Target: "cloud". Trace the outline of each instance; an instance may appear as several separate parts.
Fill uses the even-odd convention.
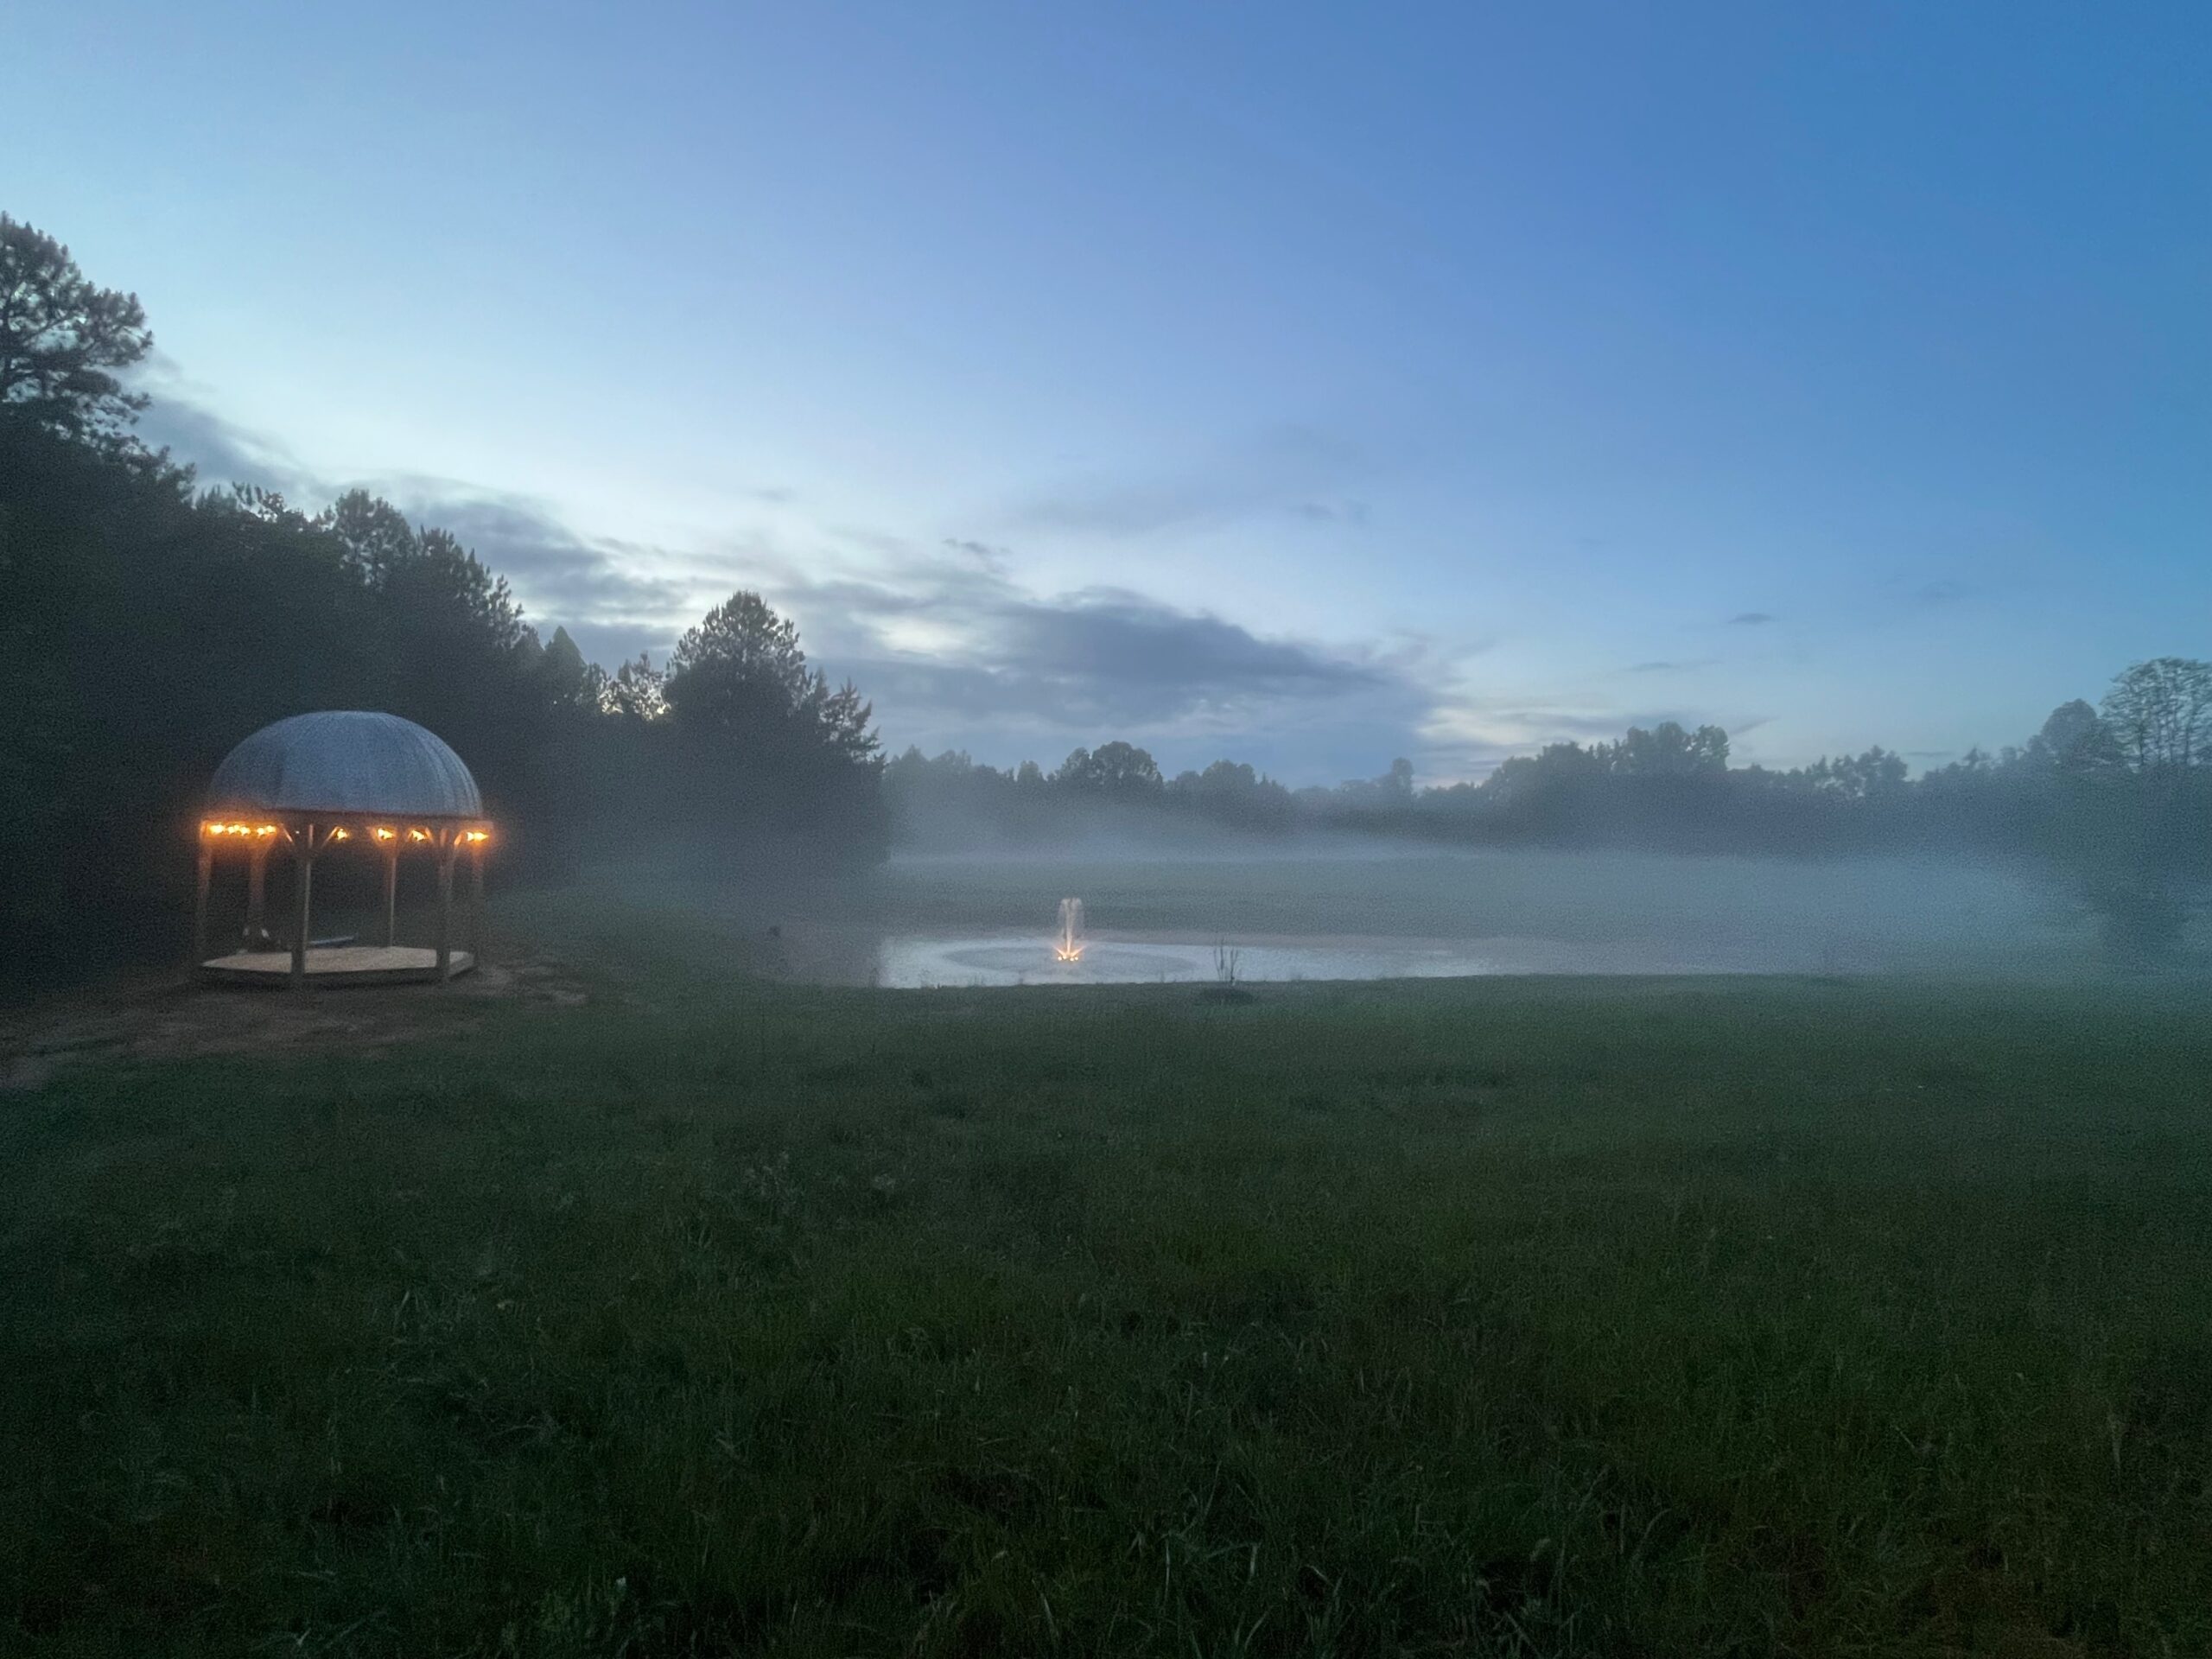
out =
[[[1945,578],[1925,582],[1911,591],[1910,599],[1920,604],[1931,606],[1947,604],[1966,597],[1972,590],[1967,584],[1954,579]]]
[[[751,587],[800,621],[809,655],[837,679],[850,676],[875,703],[890,743],[965,747],[998,759],[1056,758],[1069,747],[1122,735],[1147,744],[1171,770],[1233,753],[1295,781],[1375,773],[1399,753],[1436,771],[1420,733],[1434,709],[1452,654],[1429,641],[1351,648],[1261,634],[1235,620],[1109,584],[1045,594],[1017,582],[1008,547],[981,537],[904,537],[829,524],[814,531],[818,545],[795,557],[785,531],[709,550],[671,549],[587,534],[549,502],[449,478],[404,475],[346,480],[321,477],[287,452],[173,389],[148,411],[146,437],[201,467],[210,481],[235,479],[277,489],[310,512],[355,485],[385,497],[414,522],[446,528],[510,583],[543,637],[564,626],[587,658],[609,668],[646,650],[659,660],[709,597]],[[1092,480],[1035,499],[1024,510],[1030,523],[1116,537],[1240,514],[1292,512],[1315,523],[1360,524],[1365,505],[1335,493],[1360,464],[1350,445],[1306,429],[1274,431],[1202,465],[1147,480]],[[781,505],[789,492],[754,491],[753,499]]]
[[[649,624],[603,623],[582,619],[542,625],[543,636],[550,640],[553,626],[563,626],[587,660],[612,670],[645,652],[658,665],[664,667],[682,630],[674,625],[658,626]]]
[[[672,563],[666,550],[580,534],[548,503],[444,478],[399,475],[346,481],[321,476],[279,443],[219,416],[200,401],[175,364],[164,358],[153,364],[143,381],[154,397],[137,425],[140,440],[194,467],[204,487],[249,483],[276,491],[304,512],[314,512],[352,487],[362,487],[391,501],[414,524],[447,529],[509,584],[543,635],[564,625],[588,658],[610,666],[645,649],[664,648],[680,629],[674,620],[691,607],[692,585],[653,572]]]
[[[1690,729],[1715,723],[1736,740],[1771,723],[1771,716],[1746,713],[1735,715],[1681,707],[1618,706],[1588,696],[1563,696],[1555,699],[1484,695],[1464,691],[1438,702],[1421,727],[1426,750],[1436,775],[1471,779],[1484,776],[1508,756],[1531,753],[1548,744],[1568,741],[1586,744],[1618,740],[1630,727],[1651,729],[1670,720]]]
[[[947,537],[941,542],[943,547],[972,560],[983,569],[994,574],[1002,574],[1009,568],[1011,558],[1010,550],[976,540]]]
[[[168,452],[173,461],[193,467],[201,488],[222,489],[233,485],[251,485],[276,492],[293,501],[318,505],[329,493],[308,468],[281,444],[238,425],[187,397],[160,394],[137,422],[137,435],[149,448]]]
[[[1766,625],[1776,621],[1779,619],[1772,613],[1761,611],[1746,611],[1734,615],[1727,619],[1726,626],[1752,626]]]
[[[1649,660],[1631,664],[1621,671],[1632,674],[1643,674],[1687,671],[1712,665],[1714,659],[1711,658],[1681,660]]]
[[[1529,710],[1513,711],[1510,717],[1530,728],[1549,727],[1554,731],[1581,738],[1611,740],[1620,737],[1630,728],[1650,729],[1670,721],[1692,729],[1704,722],[1697,716],[1674,709],[1581,714],[1555,710],[1548,711]]]
[[[1017,502],[1008,518],[1018,529],[1118,538],[1139,537],[1173,527],[1189,527],[1285,510],[1313,517],[1315,506],[1339,518],[1352,507],[1364,518],[1363,505],[1331,502],[1335,491],[1370,470],[1363,451],[1345,439],[1308,426],[1289,425],[1273,429],[1198,461],[1147,475],[1090,475],[1070,479]]]
[[[838,575],[788,567],[769,573],[763,586],[800,620],[810,653],[859,682],[882,707],[918,730],[994,721],[1012,728],[1100,736],[1228,730],[1345,702],[1405,702],[1412,689],[1392,659],[1267,637],[1211,613],[1182,610],[1130,590],[1099,586],[1058,595],[1038,595],[1009,579],[997,548],[958,543],[959,558],[913,557],[893,569]]]
[[[1314,499],[1294,503],[1289,509],[1293,513],[1311,522],[1363,527],[1369,522],[1369,507],[1365,502],[1355,499],[1338,501]]]
[[[543,636],[562,625],[590,660],[611,667],[641,651],[664,651],[681,629],[675,620],[692,609],[692,584],[654,573],[673,562],[666,549],[581,535],[550,504],[448,479],[400,475],[347,482],[321,476],[283,446],[207,409],[169,360],[162,359],[143,378],[154,400],[139,417],[138,439],[193,467],[205,488],[259,484],[311,514],[356,486],[385,498],[416,524],[447,529],[509,584]]]
[[[567,626],[588,658],[602,660],[586,645],[581,628],[607,639],[661,639],[670,634],[669,619],[683,613],[693,600],[692,584],[652,572],[671,558],[665,550],[613,539],[586,537],[565,523],[550,505],[524,497],[486,491],[456,480],[403,477],[380,480],[372,486],[416,523],[446,528],[509,583],[532,617]]]

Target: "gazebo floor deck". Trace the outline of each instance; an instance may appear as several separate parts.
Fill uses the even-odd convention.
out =
[[[308,978],[318,984],[347,984],[434,981],[438,977],[435,950],[426,947],[350,945],[308,949],[305,964]],[[243,952],[207,959],[200,964],[202,974],[211,979],[232,982],[281,985],[289,981],[292,962],[289,950]],[[474,955],[466,950],[454,950],[450,954],[450,975],[460,976],[475,967]]]

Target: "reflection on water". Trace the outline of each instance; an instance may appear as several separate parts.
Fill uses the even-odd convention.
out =
[[[1799,971],[1809,965],[1784,952],[1744,950],[1700,953],[1637,943],[1578,944],[1542,938],[1500,937],[1472,941],[1303,938],[1236,944],[1236,976],[1240,981],[1355,980],[1528,974],[1673,974]],[[1062,959],[1057,943],[1012,933],[979,936],[897,935],[882,939],[874,978],[881,987],[903,988],[1212,982],[1218,976],[1214,944],[1180,941],[1089,939],[1077,959]]]

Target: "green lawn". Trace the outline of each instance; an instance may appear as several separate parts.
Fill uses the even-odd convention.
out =
[[[1505,981],[1261,988],[1249,1006],[1205,1005],[1190,988],[894,994],[752,984],[703,931],[625,953],[604,918],[590,1004],[480,1003],[481,1021],[407,1046],[80,1069],[0,1106],[0,1649],[11,1653],[1541,1653],[2203,1652],[2212,1642],[2212,1021],[2199,992],[1799,981]]]

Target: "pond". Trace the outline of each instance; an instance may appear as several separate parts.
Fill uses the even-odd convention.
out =
[[[1063,960],[1051,938],[1007,932],[980,935],[898,934],[884,938],[878,949],[874,982],[893,988],[1219,982],[1229,978],[1252,982],[1535,974],[1676,974],[1802,971],[1817,965],[1785,949],[1770,952],[1698,950],[1615,941],[1599,944],[1534,938],[1498,937],[1471,941],[1391,938],[1280,937],[1228,944],[1157,936],[1091,937],[1076,960]]]
[[[1541,974],[2078,973],[2084,944],[2080,921],[2056,910],[2047,893],[2009,870],[1932,861],[1788,861],[1518,851],[1455,855],[1160,858],[1098,856],[894,859],[873,892],[875,925],[829,976],[894,988],[1216,982],[1216,945],[1237,950],[1236,978],[1253,982]],[[1067,895],[1079,895],[1088,934],[1077,961],[1057,959]]]

